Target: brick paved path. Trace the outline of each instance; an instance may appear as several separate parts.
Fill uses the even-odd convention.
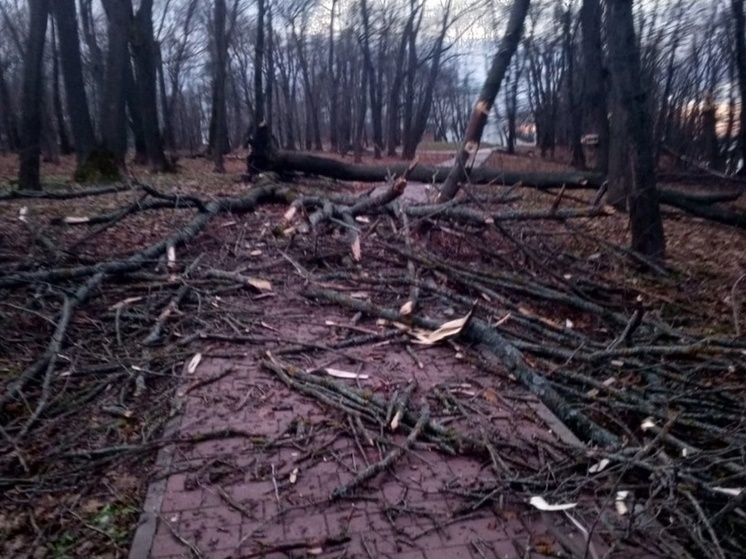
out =
[[[539,513],[511,495],[509,488],[493,497],[490,504],[470,513],[465,507],[470,503],[459,495],[496,480],[491,464],[440,452],[423,443],[369,483],[352,498],[331,503],[328,496],[338,485],[350,481],[357,470],[381,458],[376,442],[340,435],[347,429],[346,418],[293,391],[257,364],[258,347],[225,346],[208,348],[201,364],[184,382],[181,414],[172,422],[173,433],[189,436],[234,429],[252,433],[255,438],[238,437],[207,441],[186,447],[164,449],[159,457],[158,472],[172,472],[151,486],[142,520],[131,551],[131,559],[160,559],[195,556],[213,559],[233,557],[305,557],[320,553],[321,557],[476,558],[534,558],[557,555],[562,550],[559,540],[584,551],[583,537],[562,513]],[[430,401],[434,420],[475,433],[497,430],[500,440],[500,461],[508,474],[564,457],[569,449],[554,433],[562,428],[542,419],[548,412],[529,394],[507,380],[480,371],[464,362],[450,345],[413,351],[401,343],[381,343],[348,350],[341,360],[339,354],[318,352],[304,359],[304,367],[332,366],[368,374],[359,386],[387,398],[411,380],[418,381],[414,402]],[[325,323],[350,324],[350,317],[328,307],[317,307],[293,294],[289,279],[284,296],[252,303],[247,310],[271,332],[309,342],[326,343],[346,337],[351,331]],[[283,433],[297,441],[307,434],[308,446],[283,443]],[[268,449],[261,446],[260,435],[278,441]],[[339,545],[322,545],[327,536],[344,542]],[[200,382],[221,376],[220,380],[189,390]],[[298,545],[293,551],[273,551],[284,545]],[[459,413],[458,406],[467,406],[470,412],[466,417]],[[375,330],[373,320],[360,325]],[[603,550],[600,539],[594,547]]]

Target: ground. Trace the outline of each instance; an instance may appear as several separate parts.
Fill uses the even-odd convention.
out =
[[[673,556],[685,548],[696,555],[725,556],[742,543],[738,505],[730,495],[744,484],[743,343],[736,334],[743,326],[738,281],[746,267],[745,233],[664,208],[668,256],[665,273],[643,271],[624,249],[629,243],[626,215],[604,208],[578,219],[527,219],[527,211],[587,210],[593,191],[542,192],[526,187],[467,187],[460,206],[492,216],[496,225],[448,219],[444,208],[427,217],[380,212],[373,203],[367,215],[350,215],[353,199],[365,199],[371,185],[335,183],[308,176],[280,186],[267,176],[254,186],[237,182],[245,163],[240,155],[227,159],[227,175],[215,175],[205,159],[181,159],[178,175],[152,175],[136,167],[129,187],[97,196],[63,199],[7,199],[0,201],[0,312],[1,454],[0,548],[2,557],[245,557],[258,556],[411,557]],[[513,170],[564,172],[564,162],[493,153],[486,165]],[[48,193],[66,193],[73,161],[43,167]],[[688,177],[672,186],[685,192],[734,187]],[[240,212],[212,211],[210,203],[255,196]],[[542,511],[527,504],[533,495],[555,504],[577,504],[568,512]],[[423,343],[444,322],[469,316],[444,339]],[[452,154],[428,149],[419,156],[421,166],[442,163]],[[171,236],[204,218],[204,228],[184,241]],[[405,198],[426,201],[432,190],[412,183]],[[0,176],[14,177],[16,160],[1,158]],[[150,247],[159,248],[135,266],[128,258]],[[98,263],[123,265],[97,280]],[[331,216],[319,211],[319,197],[337,205]],[[139,211],[158,200],[163,208]],[[619,514],[619,501],[633,513]]]

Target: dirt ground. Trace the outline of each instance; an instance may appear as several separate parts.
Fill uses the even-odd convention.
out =
[[[746,269],[745,232],[708,222],[664,206],[668,256],[665,276],[639,271],[622,249],[630,243],[626,216],[607,208],[594,218],[521,220],[507,214],[549,209],[558,195],[529,188],[472,187],[463,194],[469,208],[506,218],[496,228],[411,217],[407,227],[393,214],[360,215],[358,249],[342,220],[328,219],[308,233],[301,222],[316,211],[310,204],[292,221],[286,213],[293,200],[321,195],[343,206],[350,195],[363,196],[371,186],[301,177],[247,213],[218,212],[197,236],[132,270],[108,276],[72,314],[50,370],[0,407],[0,554],[4,557],[303,557],[456,557],[673,556],[680,548],[730,550],[740,542],[735,519],[721,524],[714,539],[696,509],[710,518],[729,503],[712,487],[739,487],[745,465],[731,446],[741,442],[743,341],[735,336],[734,314],[743,329],[741,277]],[[73,271],[103,262],[123,261],[199,219],[199,208],[137,210],[154,196],[135,187],[90,198],[0,200],[0,383],[4,395],[48,351],[66,307],[89,276]],[[237,183],[245,164],[239,155],[227,159],[227,175],[216,175],[204,159],[181,159],[179,174],[158,176],[133,167],[133,177],[169,197],[170,204],[240,198],[261,187]],[[563,400],[624,442],[615,453],[581,435],[582,449],[545,408],[522,373],[538,370]],[[509,355],[490,360],[493,349],[470,334],[423,346],[411,332],[415,326],[425,331],[471,312],[524,354],[519,367],[508,366]],[[513,170],[562,171],[566,166],[527,155],[494,154],[486,165]],[[43,164],[43,178],[50,192],[63,192],[74,163],[67,157],[58,165]],[[642,307],[645,314],[634,344],[614,350],[627,321]],[[558,202],[561,209],[586,209],[595,192],[571,191]],[[531,496],[576,505],[571,513],[542,511],[526,503]],[[638,427],[652,409],[661,432],[651,440]],[[30,278],[49,269],[66,270],[62,276],[2,285],[9,277]],[[635,515],[620,515],[614,500],[622,488],[632,495],[626,503]],[[413,317],[384,318],[414,299],[418,303]],[[13,178],[17,160],[0,157],[0,177]],[[687,483],[680,486],[662,464],[673,459]],[[451,154],[422,153],[420,164],[438,164]],[[681,458],[680,441],[699,452],[699,462]],[[673,185],[684,191],[714,189],[705,182]],[[391,428],[398,405],[409,413],[398,429]],[[588,470],[604,458],[613,464],[596,476]],[[98,214],[106,217],[94,226],[79,221]],[[328,370],[354,373],[352,379],[335,378]],[[698,392],[702,409],[690,401]]]

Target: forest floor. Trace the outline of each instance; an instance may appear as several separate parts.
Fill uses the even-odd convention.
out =
[[[0,208],[0,557],[127,557],[153,556],[254,557],[454,557],[673,556],[686,550],[695,556],[726,557],[744,546],[743,489],[746,485],[744,368],[743,313],[746,233],[663,207],[668,256],[664,271],[646,272],[630,251],[627,217],[604,206],[590,216],[561,219],[561,211],[588,211],[594,191],[545,192],[524,186],[466,187],[459,205],[418,216],[392,206],[384,213],[368,195],[372,185],[300,177],[288,184],[242,185],[243,156],[227,159],[227,175],[216,175],[205,159],[181,159],[178,175],[153,175],[133,167],[134,181],[112,193],[68,198],[73,159],[42,166],[48,199],[4,198]],[[545,161],[525,151],[516,157],[494,152],[486,165],[520,171],[566,171],[565,163]],[[673,183],[680,192],[724,189],[706,178]],[[421,165],[437,165],[453,155],[433,150],[420,154]],[[17,159],[1,157],[0,177],[15,177]],[[479,212],[481,223],[447,213],[456,207]],[[543,510],[537,496],[568,510]],[[437,326],[464,317],[446,333]],[[366,212],[349,213],[361,199]],[[324,202],[341,211],[324,215]]]

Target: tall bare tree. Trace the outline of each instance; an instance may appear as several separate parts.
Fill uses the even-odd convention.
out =
[[[632,249],[655,261],[663,261],[665,257],[665,240],[656,187],[655,164],[653,145],[652,124],[647,103],[646,93],[642,86],[640,66],[640,55],[634,25],[632,0],[607,0],[607,32],[612,83],[623,112],[630,141],[633,176],[633,182],[629,200],[629,207],[632,238]]]
[[[739,138],[740,152],[742,163],[740,173],[746,175],[746,62],[746,17],[744,13],[744,0],[732,0],[732,6],[734,26],[735,44],[735,53],[738,81],[738,85],[741,101]]]
[[[21,147],[19,177],[19,186],[24,189],[36,190],[41,189],[40,176],[40,150],[42,119],[43,91],[43,71],[42,66],[49,7],[49,0],[29,0],[29,30],[26,44],[23,77],[23,87],[21,133]]]

